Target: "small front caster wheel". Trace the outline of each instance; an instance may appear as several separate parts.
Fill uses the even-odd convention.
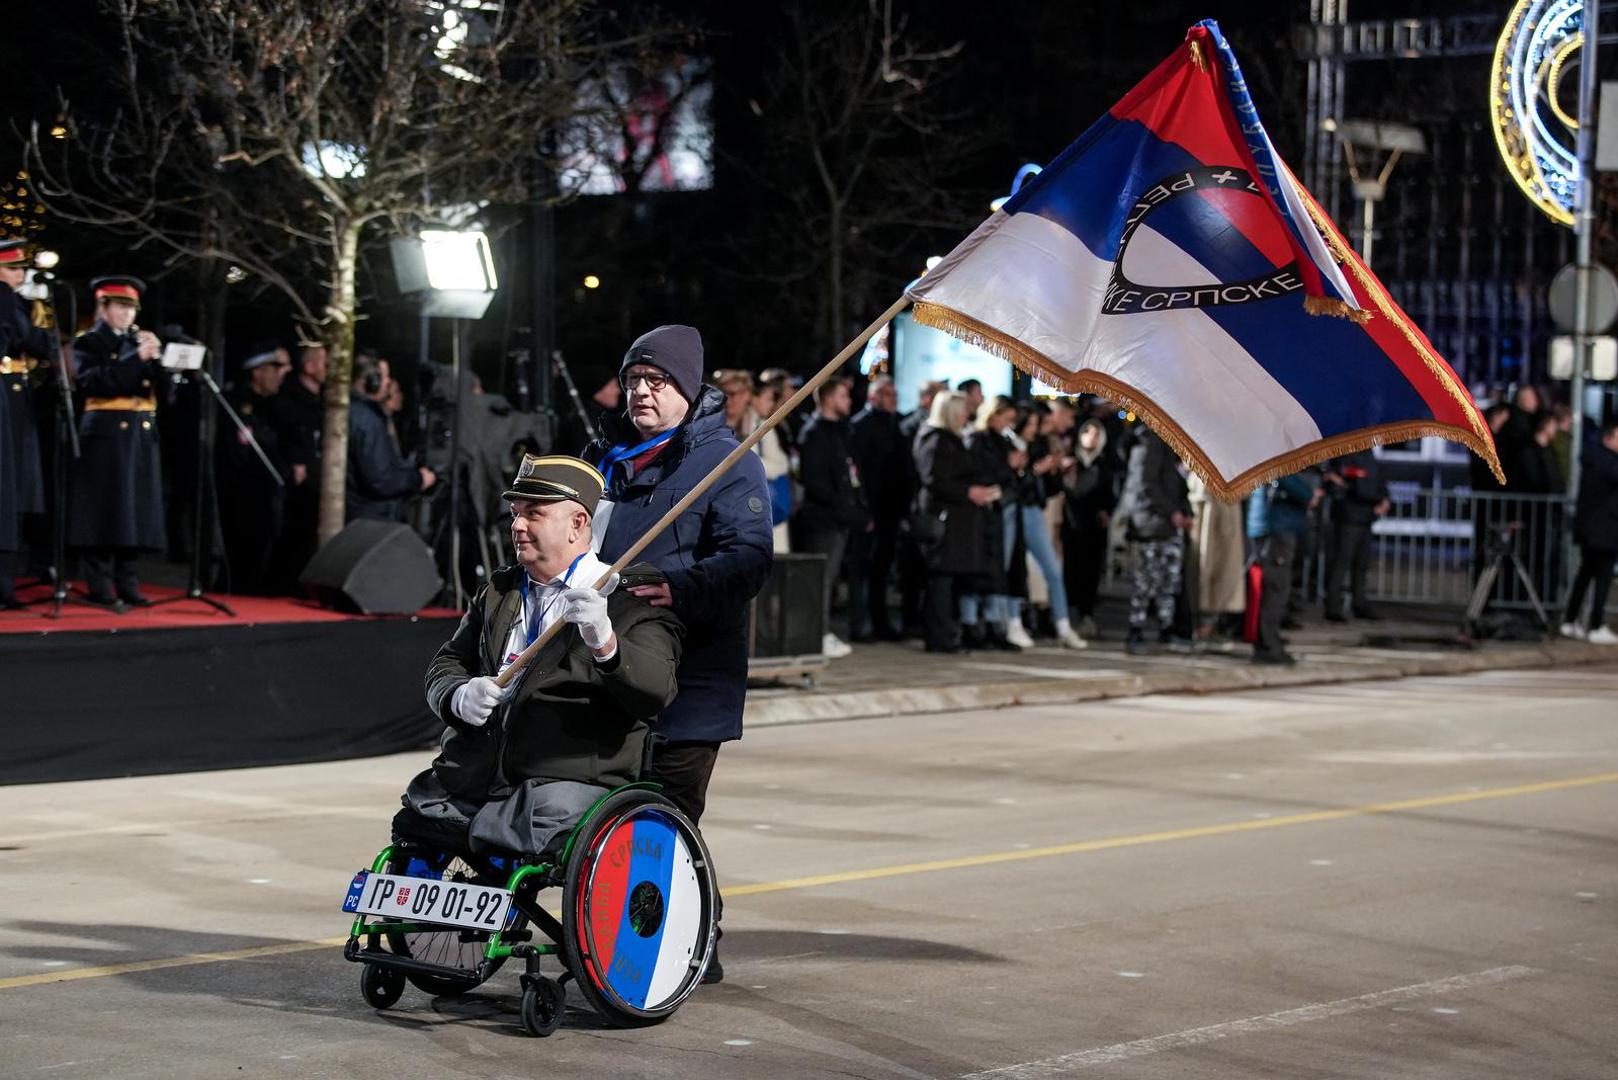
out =
[[[365,963],[362,968],[361,981],[361,992],[366,1002],[376,1009],[387,1009],[396,1003],[402,995],[406,982],[404,972],[383,967],[374,963]]]
[[[547,977],[538,976],[526,979],[521,1006],[521,1018],[524,1029],[531,1035],[538,1037],[546,1037],[552,1034],[560,1027],[565,1007],[565,990],[560,983]]]

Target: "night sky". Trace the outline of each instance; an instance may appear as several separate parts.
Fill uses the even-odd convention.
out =
[[[780,25],[769,5],[684,3],[661,7],[700,26],[715,70],[716,184],[707,192],[579,199],[557,211],[557,310],[560,346],[581,367],[610,364],[638,331],[666,320],[693,323],[705,333],[712,367],[815,366],[839,345],[817,328],[792,325],[782,318],[779,287],[734,272],[737,245],[767,246],[772,239],[758,227],[770,210],[731,162],[749,159],[761,120],[748,109],[767,73]],[[871,289],[871,310],[850,311],[850,321],[860,326],[891,300],[928,255],[942,253],[977,223],[1023,161],[1048,161],[1179,43],[1186,27],[1201,17],[1217,17],[1241,58],[1272,136],[1284,154],[1296,162],[1303,129],[1303,64],[1290,52],[1290,34],[1307,16],[1307,2],[1115,3],[913,4],[913,26],[926,44],[966,43],[946,92],[950,123],[983,136],[969,160],[959,161],[957,181],[968,194],[956,219],[883,254],[880,266],[862,268],[889,289]],[[31,119],[52,120],[60,90],[86,113],[103,116],[118,104],[106,92],[106,71],[117,50],[92,0],[12,5],[7,15],[13,56],[36,61],[26,78],[13,78],[0,111],[0,151],[20,162],[18,131]],[[100,273],[129,270],[153,279],[151,326],[179,320],[195,309],[185,274],[167,271],[145,252],[130,252],[125,238],[52,223],[44,239],[64,253],[63,277],[80,281]],[[488,383],[499,384],[503,353],[522,344],[528,319],[523,228],[500,240],[505,289],[477,331],[476,362]],[[391,281],[379,271],[361,281],[366,313],[360,340],[405,356],[414,352],[415,322],[409,305],[390,295]],[[230,347],[232,364],[267,340],[292,338],[284,306],[274,298],[232,303]],[[1445,5],[1361,1],[1352,14],[1370,18],[1386,7],[1418,15]],[[599,274],[603,286],[587,295],[576,287],[585,274]]]

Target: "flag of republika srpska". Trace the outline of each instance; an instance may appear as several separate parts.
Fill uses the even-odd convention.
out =
[[[1267,479],[1324,459],[1379,443],[1436,434],[1465,444],[1501,475],[1490,432],[1458,377],[1391,298],[1276,154],[1245,87],[1235,56],[1211,20],[1193,26],[1181,47],[909,290],[917,320],[977,344],[1069,392],[1091,392],[1131,407],[1160,433],[1221,498],[1237,498]]]

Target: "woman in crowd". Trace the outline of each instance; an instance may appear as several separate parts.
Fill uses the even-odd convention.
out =
[[[1045,518],[1045,504],[1061,490],[1056,477],[1068,460],[1059,449],[1053,450],[1050,439],[1040,433],[1045,411],[1034,404],[1018,408],[1010,439],[1013,447],[1024,451],[1026,464],[1019,473],[1015,499],[1016,524],[1026,553],[1034,561],[1044,582],[1058,644],[1069,649],[1085,649],[1088,643],[1073,629],[1061,562],[1056,554],[1053,538]],[[1008,537],[1008,554],[1015,548]]]
[[[713,376],[713,385],[726,394],[726,422],[738,439],[746,439],[779,405],[777,382],[767,380],[756,383],[748,370],[718,370]],[[791,474],[791,460],[782,438],[781,429],[778,425],[766,433],[754,449],[763,461],[770,492],[775,552],[789,552],[788,522],[794,509]]]
[[[927,575],[923,613],[927,652],[957,653],[965,650],[955,616],[955,593],[986,564],[989,531],[996,521],[988,508],[1000,494],[991,486],[977,482],[976,467],[961,438],[966,418],[966,400],[957,393],[945,391],[935,394],[927,421],[915,439],[914,454],[919,485],[910,530],[926,561]]]
[[[1118,500],[1119,471],[1113,454],[1108,453],[1108,437],[1103,423],[1094,417],[1084,420],[1077,429],[1072,466],[1061,474],[1065,498],[1063,521],[1063,547],[1066,594],[1078,621],[1077,634],[1088,638],[1096,635],[1095,615],[1100,584],[1108,555],[1108,539],[1111,519]]]
[[[1017,501],[1018,472],[1027,466],[1027,451],[1016,449],[1006,435],[1016,417],[1016,408],[1005,396],[994,396],[980,406],[966,442],[978,485],[995,489],[996,499],[984,523],[985,560],[981,565],[976,588],[962,594],[960,605],[963,641],[970,647],[986,646],[1010,650],[1031,647],[1033,643],[1021,621],[1017,600],[1011,596],[1008,576],[1010,557],[1015,547],[1019,507]]]

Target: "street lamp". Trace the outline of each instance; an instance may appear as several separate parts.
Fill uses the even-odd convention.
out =
[[[1355,196],[1361,201],[1362,217],[1361,258],[1368,268],[1372,264],[1375,206],[1385,197],[1387,183],[1395,166],[1403,154],[1424,154],[1427,148],[1422,131],[1408,125],[1389,122],[1359,120],[1327,121],[1327,131],[1335,131],[1341,144],[1352,181]],[[1387,152],[1388,156],[1374,178],[1362,175],[1356,155],[1356,150],[1368,151],[1367,166],[1374,166],[1378,154]]]

